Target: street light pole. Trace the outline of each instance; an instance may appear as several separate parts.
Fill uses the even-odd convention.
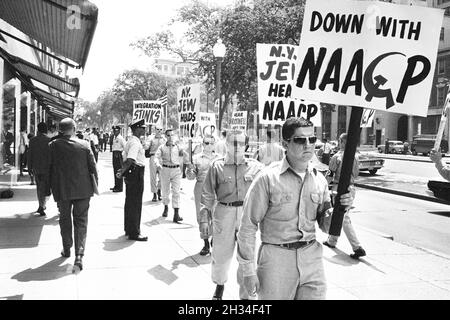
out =
[[[216,59],[217,64],[216,69],[216,99],[218,99],[219,103],[219,132],[221,129],[221,120],[222,120],[220,116],[222,107],[221,83],[221,70],[222,62],[226,52],[226,48],[221,39],[219,38],[213,48],[213,54]]]

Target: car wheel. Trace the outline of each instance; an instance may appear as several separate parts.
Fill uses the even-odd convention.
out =
[[[381,153],[382,153],[382,149],[380,148],[378,148],[378,152]]]
[[[377,171],[377,169],[372,169],[374,170],[369,170],[369,172],[371,175],[375,175]]]
[[[413,155],[417,155],[417,153],[415,150],[413,151],[412,152]]]

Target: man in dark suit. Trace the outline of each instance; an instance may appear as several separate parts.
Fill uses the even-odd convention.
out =
[[[49,170],[51,190],[60,212],[59,224],[60,224],[63,247],[61,254],[64,257],[70,257],[70,250],[73,244],[72,233],[72,216],[73,218],[75,244],[75,265],[81,270],[83,269],[82,260],[84,254],[87,230],[89,202],[94,193],[93,180],[98,183],[98,177],[94,157],[90,149],[85,142],[75,137],[75,122],[70,118],[65,118],[59,123],[60,132],[62,132],[63,136],[49,143],[50,155],[50,166]]]
[[[47,135],[47,126],[45,122],[42,122],[37,125],[38,131],[37,136],[31,139],[29,143],[28,158],[28,168],[29,172],[32,172],[35,177],[36,183],[36,188],[39,205],[37,212],[42,216],[46,215],[45,211],[48,198],[50,195],[50,187],[48,178],[49,164],[49,149],[48,145],[51,139]]]

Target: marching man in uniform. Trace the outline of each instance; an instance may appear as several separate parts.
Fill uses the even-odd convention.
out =
[[[205,178],[209,168],[212,161],[216,156],[214,149],[215,140],[213,136],[205,136],[203,139],[203,151],[200,153],[195,155],[193,158],[192,164],[188,164],[187,172],[186,174],[188,179],[191,180],[197,179],[194,189],[194,194],[197,218],[197,222],[198,222],[200,226],[200,204],[202,191]],[[204,247],[200,250],[200,255],[204,256],[210,253],[210,247],[209,238],[211,235],[211,218],[209,215],[208,225],[208,229],[206,233],[200,232],[200,236],[204,241]]]
[[[212,281],[217,285],[213,298],[215,300],[222,300],[224,285],[228,278],[228,273],[231,261],[233,257],[236,240],[236,234],[238,230],[243,212],[243,203],[248,189],[256,176],[265,165],[254,159],[244,157],[246,134],[241,131],[228,131],[226,139],[226,156],[213,161],[205,179],[201,199],[200,222],[200,229],[202,234],[208,234],[208,225],[212,215],[213,242],[212,253]],[[240,286],[240,298],[246,300],[249,296],[243,285],[243,274],[238,268],[238,282]],[[214,210],[216,198],[218,202]]]
[[[178,223],[184,219],[179,215],[180,195],[181,175],[180,164],[180,157],[184,156],[184,152],[178,145],[173,142],[174,136],[173,129],[167,129],[165,133],[167,141],[166,143],[158,147],[155,156],[155,161],[156,165],[160,171],[161,175],[162,200],[164,205],[163,217],[168,217],[168,209],[170,190],[172,191],[172,204],[174,211],[173,222]]]
[[[166,139],[162,136],[162,132],[163,128],[159,125],[156,125],[156,131],[154,137],[151,138],[148,144],[148,147],[150,156],[149,161],[150,173],[150,177],[151,191],[154,195],[152,201],[155,202],[158,200],[161,200],[161,179],[160,172],[157,167],[155,163],[155,155],[160,145],[166,144]]]

